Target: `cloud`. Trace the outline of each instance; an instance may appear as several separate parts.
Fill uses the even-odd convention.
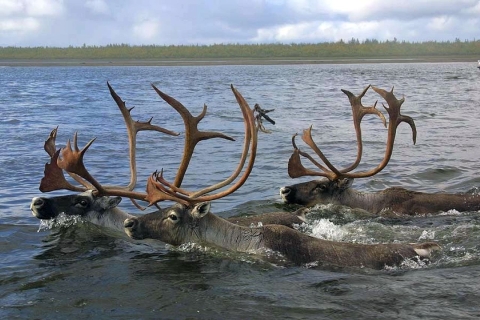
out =
[[[267,43],[271,42],[294,43],[309,43],[355,39],[361,40],[370,39],[384,40],[396,38],[401,41],[455,40],[456,38],[472,40],[477,38],[480,27],[480,0],[439,0],[434,2],[425,0],[402,0],[394,3],[383,0],[350,1],[346,0],[217,0],[206,1],[186,0],[64,0],[0,0],[0,46],[60,46],[103,45],[115,43],[168,45],[230,43]]]
[[[288,3],[292,12],[303,13],[308,22],[291,23],[275,25],[257,29],[257,35],[250,39],[254,42],[311,42],[349,40],[353,38],[363,40],[369,39],[386,40],[396,38],[409,41],[421,41],[436,40],[441,41],[452,40],[457,37],[464,39],[474,39],[476,35],[472,28],[479,25],[480,17],[480,1],[475,0],[445,1],[437,1],[433,2],[426,0],[411,1],[407,0],[397,2],[393,7],[391,2],[380,0],[366,0],[362,1],[336,0],[312,1],[308,0],[292,1]]]
[[[20,1],[6,0],[0,0],[0,16],[8,16],[21,12],[23,8],[22,4]]]
[[[39,27],[39,21],[33,18],[22,18],[20,19],[12,19],[0,20],[0,32],[13,32],[18,33],[16,32],[24,33],[34,31],[38,29]]]
[[[159,22],[153,19],[148,19],[138,23],[133,26],[133,32],[134,36],[139,38],[144,41],[150,41],[150,42],[155,39],[156,35],[158,34]]]
[[[62,14],[64,9],[63,4],[63,0],[0,0],[0,15],[9,17],[10,16],[25,16],[29,17],[54,16]]]
[[[58,0],[0,0],[0,36],[3,34],[13,38],[24,35],[35,33],[42,27],[41,18],[61,15],[63,11],[62,1]]]
[[[377,34],[382,28],[378,22],[366,22],[354,23],[337,21],[330,22],[314,21],[316,22],[304,23],[275,27],[271,29],[259,29],[257,36],[253,38],[253,41],[259,43],[270,42],[293,43],[291,42],[309,43],[321,41],[331,41],[348,40],[352,38],[361,38],[365,34]]]

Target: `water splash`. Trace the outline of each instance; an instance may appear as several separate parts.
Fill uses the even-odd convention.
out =
[[[384,270],[391,271],[407,270],[416,269],[421,269],[429,267],[431,265],[430,260],[426,259],[421,259],[418,257],[413,257],[415,258],[410,258],[404,259],[400,265],[396,266],[385,266]]]
[[[422,233],[418,239],[419,241],[424,240],[431,240],[435,239],[435,231],[433,230],[423,230]]]
[[[203,246],[193,242],[187,242],[189,243],[182,244],[178,246],[174,246],[167,244],[166,243],[166,247],[169,251],[170,250],[178,251],[187,253],[198,252],[205,252],[209,251],[209,247]]]
[[[55,229],[56,228],[64,227],[68,227],[79,224],[79,223],[83,223],[85,222],[81,216],[77,215],[67,215],[64,213],[60,213],[55,219],[47,220],[41,220],[39,227],[40,228],[36,231],[38,232]]]
[[[327,219],[321,219],[315,221],[311,223],[311,235],[318,238],[328,240],[336,241],[340,241],[345,238],[348,233],[342,226],[339,226]]]
[[[460,212],[454,209],[452,209],[448,210],[449,211],[439,213],[438,215],[443,216],[441,215],[445,216],[449,216],[454,215],[459,216],[465,214],[465,213]]]

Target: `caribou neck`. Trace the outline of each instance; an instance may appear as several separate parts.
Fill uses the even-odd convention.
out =
[[[383,209],[385,200],[385,195],[381,192],[371,193],[367,192],[363,192],[353,189],[347,189],[338,196],[336,197],[335,202],[338,204],[344,205],[353,208],[358,208],[374,213],[379,213]]]
[[[193,226],[191,230],[191,240],[211,244],[234,251],[245,252],[252,252],[263,247],[263,228],[253,228],[241,226],[232,223],[209,212],[207,215],[198,221],[198,224]]]

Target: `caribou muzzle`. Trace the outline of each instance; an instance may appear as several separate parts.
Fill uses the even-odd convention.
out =
[[[295,204],[306,205],[310,203],[303,198],[303,197],[299,196],[301,193],[295,185],[290,186],[280,187],[280,196],[285,204]]]
[[[280,195],[284,203],[289,204],[294,203],[298,203],[296,198],[295,195],[295,189],[292,188],[288,186],[283,186],[285,187],[280,188]]]
[[[58,213],[54,206],[52,206],[51,201],[47,198],[40,197],[36,197],[32,199],[30,206],[32,213],[36,218],[41,219],[51,219],[55,218],[58,214]]]
[[[139,223],[138,219],[133,218],[129,218],[124,221],[124,227],[125,231],[129,237],[136,240],[140,240],[144,239],[144,236],[140,233]]]

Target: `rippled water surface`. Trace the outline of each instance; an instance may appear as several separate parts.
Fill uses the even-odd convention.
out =
[[[267,125],[273,133],[261,135],[255,167],[246,184],[235,193],[212,204],[212,211],[224,217],[239,214],[296,209],[282,205],[278,193],[279,187],[308,179],[291,180],[286,173],[287,162],[292,150],[291,137],[312,125],[314,138],[332,162],[342,167],[354,160],[356,149],[350,107],[342,88],[359,94],[368,83],[389,90],[394,85],[397,97],[406,97],[401,112],[415,119],[418,132],[417,144],[413,145],[409,125],[400,124],[393,156],[388,166],[375,177],[355,180],[354,188],[372,192],[394,185],[425,192],[476,192],[480,184],[480,125],[480,73],[474,63],[422,64],[386,64],[255,66],[161,67],[10,67],[0,68],[0,283],[0,317],[30,319],[100,318],[133,319],[165,318],[234,319],[246,318],[361,319],[477,319],[480,315],[479,292],[480,262],[480,213],[445,212],[440,215],[403,219],[364,218],[347,208],[321,206],[310,209],[304,231],[325,239],[363,243],[437,241],[444,248],[429,265],[408,262],[397,268],[375,271],[364,269],[320,269],[313,265],[294,267],[276,260],[192,245],[173,248],[154,241],[135,242],[125,236],[76,220],[42,224],[30,214],[29,205],[31,198],[39,195],[38,186],[48,157],[42,146],[51,129],[59,125],[57,143],[63,145],[78,130],[80,146],[97,136],[85,159],[86,165],[99,181],[109,184],[127,184],[129,179],[127,138],[123,120],[107,89],[107,80],[132,110],[134,118],[144,121],[153,116],[153,123],[183,134],[183,121],[150,87],[151,82],[184,104],[196,116],[206,103],[208,114],[201,123],[200,129],[221,131],[235,138],[235,143],[218,139],[201,142],[198,146],[183,185],[190,189],[203,187],[228,177],[236,166],[242,146],[243,121],[229,85],[234,85],[252,106],[256,103],[267,109],[274,109],[275,126]],[[143,191],[145,180],[152,171],[163,168],[168,179],[173,179],[183,148],[183,138],[142,132],[138,136],[138,189]],[[374,166],[382,159],[386,132],[379,120],[369,116],[363,122],[365,146],[362,169]],[[381,98],[370,90],[362,101],[368,106]],[[121,208],[139,213],[128,201],[124,201]]]

